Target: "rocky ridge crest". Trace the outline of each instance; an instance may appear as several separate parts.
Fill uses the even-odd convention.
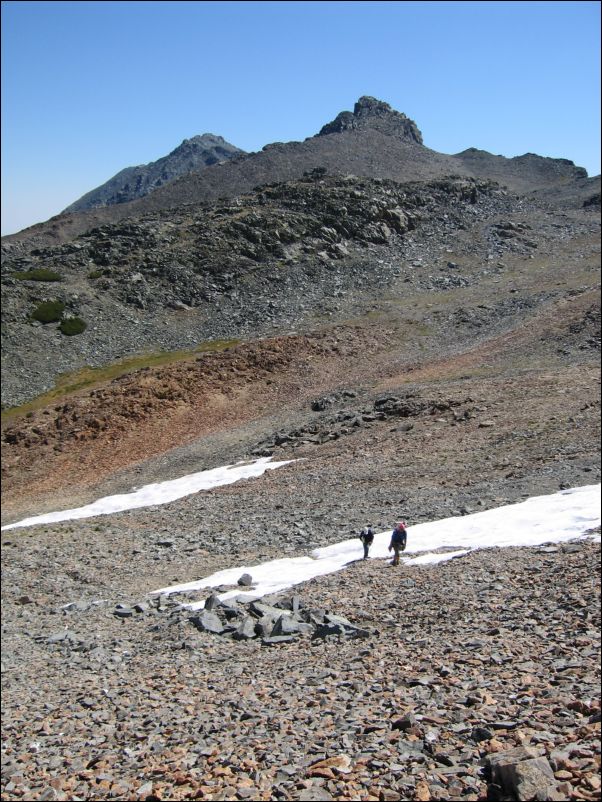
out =
[[[567,205],[581,204],[599,191],[599,180],[587,179],[585,171],[566,159],[550,159],[527,154],[521,157],[505,158],[471,148],[455,156],[439,153],[423,146],[421,133],[413,121],[383,102],[364,95],[355,105],[354,112],[342,112],[316,135],[301,142],[267,144],[261,151],[231,158],[175,177],[134,200],[99,206],[76,212],[69,211],[3,239],[3,244],[32,246],[66,241],[100,225],[153,212],[170,210],[186,204],[211,203],[250,192],[258,185],[296,180],[316,169],[325,170],[331,175],[363,177],[390,180],[399,182],[431,180],[451,175],[497,181],[511,192],[521,193],[550,192],[553,203],[558,190],[565,195]],[[575,186],[580,182],[579,199],[575,197]]]

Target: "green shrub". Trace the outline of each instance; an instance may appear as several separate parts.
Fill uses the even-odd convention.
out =
[[[92,271],[88,275],[88,279],[94,280],[100,278],[104,276],[110,275],[110,271],[105,269],[97,269]]]
[[[42,281],[47,281],[49,282],[62,280],[62,276],[57,272],[42,268],[37,268],[22,272],[16,272],[12,274],[12,278],[19,280]]]
[[[31,315],[32,319],[37,320],[45,324],[59,321],[61,318],[66,305],[62,302],[57,300],[52,301],[46,301],[39,304]]]
[[[80,334],[88,327],[85,321],[78,317],[70,317],[61,321],[59,328],[62,334],[68,336],[72,336]]]
[[[325,176],[327,172],[327,168],[323,167],[324,166],[314,167],[311,171],[305,171],[302,176],[313,179],[319,179]]]

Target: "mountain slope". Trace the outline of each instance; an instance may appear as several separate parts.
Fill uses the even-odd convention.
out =
[[[407,371],[427,382],[447,374],[447,363],[474,371],[484,354],[490,360],[484,370],[507,372],[542,364],[560,371],[577,364],[589,365],[599,352],[599,205],[582,201],[596,184],[566,160],[550,160],[531,155],[510,161],[474,150],[449,158],[423,148],[414,123],[378,101],[364,97],[353,112],[341,116],[305,143],[275,144],[261,152],[177,180],[125,208],[160,207],[123,221],[99,226],[62,244],[40,246],[36,238],[3,241],[2,290],[2,405],[16,407],[50,391],[35,404],[41,408],[69,394],[69,388],[103,387],[109,377],[134,371],[132,396],[146,399],[143,409],[133,408],[134,419],[160,429],[170,394],[160,389],[154,402],[144,388],[156,362],[195,361],[207,350],[262,342],[264,338],[327,336],[345,343],[356,328],[361,341],[375,337],[375,347],[366,351],[386,375],[403,377]],[[402,150],[411,155],[400,168],[420,176],[413,182],[330,173],[319,163],[296,179],[264,184],[231,199],[166,207],[164,195],[180,197],[178,186],[215,180],[218,172],[231,177],[268,165],[271,176],[315,163],[306,154],[329,154],[337,166],[354,160],[384,173]],[[38,423],[39,439],[3,420],[9,474],[28,463],[20,444],[32,454],[47,446],[60,454],[67,444]],[[474,172],[514,175],[515,184],[532,188],[527,195],[515,194],[494,181],[463,176],[432,178],[451,164],[467,163]],[[175,423],[151,440],[159,450],[179,447],[183,438],[199,432],[199,421],[172,440],[166,434],[181,431]],[[102,405],[91,413],[100,442],[113,442],[110,421],[122,416],[102,413]],[[562,332],[542,328],[539,343],[528,338],[558,309],[568,313]],[[139,446],[118,461],[124,466],[144,457],[151,441],[138,436]],[[241,368],[225,369],[215,387],[219,400]],[[73,337],[62,332],[65,318],[82,320],[87,328]],[[181,390],[173,390],[177,413],[194,401]],[[60,310],[53,323],[35,318],[49,306]],[[256,403],[259,386],[243,384],[243,395]],[[57,420],[56,411],[49,416],[65,436],[71,425]],[[76,441],[89,439],[75,417]],[[183,377],[158,379],[177,388]],[[325,391],[338,371],[328,368]],[[119,453],[110,446],[108,471]],[[311,359],[328,362],[321,351]]]
[[[14,245],[28,241],[42,245],[52,242],[63,242],[96,226],[192,203],[206,203],[252,191],[258,185],[299,179],[316,168],[325,170],[330,174],[387,179],[402,182],[433,179],[451,175],[491,179],[499,182],[513,192],[523,193],[573,182],[586,178],[586,172],[566,159],[551,159],[529,155],[509,159],[473,149],[454,156],[438,153],[422,145],[422,135],[414,122],[385,103],[370,97],[362,97],[355,105],[354,112],[342,112],[316,135],[301,142],[275,143],[265,146],[262,151],[235,158],[174,179],[144,197],[134,201],[72,214],[63,214],[4,239]]]
[[[185,207],[168,216],[160,214],[97,229],[72,244],[6,260],[3,282],[3,389],[5,403],[20,403],[48,389],[65,373],[65,390],[3,422],[3,484],[6,515],[11,511],[10,497],[53,501],[63,487],[76,494],[148,459],[145,473],[164,470],[167,455],[200,443],[221,443],[217,460],[238,459],[245,453],[303,453],[309,440],[312,459],[339,439],[346,420],[359,421],[376,413],[359,405],[339,421],[327,421],[312,431],[310,399],[350,387],[363,398],[419,386],[429,401],[422,412],[428,418],[438,410],[428,387],[443,388],[444,399],[478,397],[488,410],[502,393],[506,439],[517,425],[518,398],[526,419],[540,420],[547,437],[543,466],[554,468],[548,479],[564,477],[564,464],[553,465],[553,454],[576,445],[589,471],[598,449],[585,446],[598,412],[592,392],[600,349],[599,259],[599,211],[594,207],[560,211],[508,193],[493,183],[454,179],[409,184],[316,175],[270,187],[213,207]],[[55,324],[33,326],[26,316],[50,292],[89,324],[82,336],[64,337]],[[61,272],[64,280],[52,284],[14,279],[12,271],[41,264]],[[587,426],[578,432],[566,429],[567,388],[572,388],[571,417],[587,415]],[[138,361],[122,367],[123,378],[107,379],[100,369],[135,353]],[[176,350],[173,367],[153,368],[153,354]],[[386,425],[377,438],[380,454],[390,453]],[[517,465],[523,440],[503,442],[506,455],[517,447]],[[473,439],[456,449],[475,451]],[[71,397],[68,386],[82,387]],[[202,355],[214,343],[215,354]],[[77,479],[68,475],[77,463]],[[97,366],[97,377],[84,366]]]
[[[310,331],[318,321],[340,321],[362,315],[366,309],[384,309],[384,299],[427,298],[429,293],[442,292],[454,303],[474,305],[473,297],[482,287],[487,300],[507,316],[516,306],[518,298],[501,291],[516,270],[528,277],[539,300],[562,293],[533,272],[533,257],[545,253],[551,266],[558,259],[571,259],[572,240],[579,239],[579,268],[568,265],[559,278],[573,286],[580,275],[587,286],[594,277],[582,272],[595,264],[598,217],[594,207],[555,214],[548,206],[513,196],[494,183],[457,179],[400,184],[396,182],[311,175],[300,181],[284,182],[211,207],[188,206],[146,215],[138,220],[99,227],[65,245],[6,252],[2,269],[3,404],[20,404],[51,388],[59,376],[90,366],[98,368],[125,357],[150,351],[191,349],[212,340],[256,337],[293,328]],[[63,317],[82,318],[88,327],[80,336],[64,337],[57,322],[41,324],[30,317],[48,299],[64,305]],[[27,280],[38,268],[59,276],[60,282]],[[20,367],[26,353],[28,370]]]
[[[63,214],[81,211],[98,207],[127,203],[144,196],[178,177],[233,158],[245,154],[243,151],[228,143],[222,137],[206,133],[185,140],[168,155],[148,164],[125,168],[102,185],[87,193],[64,210]]]
[[[321,637],[297,636],[264,647],[240,630],[231,640],[197,629],[188,612],[149,592],[239,566],[242,575],[268,559],[295,557],[358,535],[367,523],[384,532],[402,517],[415,524],[486,510],[600,481],[600,209],[593,182],[569,164],[529,157],[509,161],[474,153],[440,159],[464,166],[449,178],[436,175],[443,164],[411,136],[389,135],[382,126],[407,124],[381,107],[374,117],[343,116],[334,132],[260,153],[266,176],[305,147],[340,164],[351,155],[368,170],[385,169],[385,155],[407,150],[406,170],[422,167],[415,182],[324,172],[315,159],[296,162],[308,173],[217,200],[158,207],[116,222],[109,216],[173,191],[182,178],[135,203],[80,213],[4,241],[2,322],[3,398],[8,405],[32,401],[2,414],[2,523],[84,504],[160,482],[269,455],[289,463],[273,472],[152,507],[2,532],[3,799],[391,799],[595,798],[599,793],[599,545],[583,541],[525,549],[484,549],[437,566],[392,568],[383,560],[352,561],[342,572],[300,584],[295,598],[269,600],[317,615],[343,615],[360,628],[356,638],[329,626]],[[43,323],[31,314],[50,301],[89,324],[80,335],[63,335],[58,322]],[[504,789],[484,768],[502,758],[537,787]],[[254,154],[196,175],[225,171],[232,181],[258,163]],[[522,195],[483,175],[473,179],[470,170],[506,169]],[[80,236],[67,237],[67,220],[82,227]]]

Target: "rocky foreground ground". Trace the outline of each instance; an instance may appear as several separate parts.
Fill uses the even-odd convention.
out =
[[[130,427],[95,438],[80,423],[95,394],[38,413],[8,431],[16,442],[6,450],[4,524],[34,512],[73,506],[113,493],[268,452],[291,463],[257,478],[189,496],[171,504],[89,519],[2,532],[2,632],[3,798],[26,800],[288,799],[397,800],[600,799],[600,562],[599,541],[524,549],[488,549],[433,567],[393,567],[372,559],[297,587],[295,606],[319,619],[321,610],[347,619],[352,626],[330,634],[314,627],[291,641],[234,640],[202,631],[183,613],[150,604],[150,591],[206,576],[221,568],[253,565],[266,559],[299,554],[348,537],[368,522],[384,530],[402,513],[412,524],[518,502],[532,496],[599,482],[599,367],[581,346],[582,329],[555,336],[574,324],[566,314],[551,314],[449,358],[408,365],[407,358],[356,346],[343,339],[301,372],[273,366],[260,393],[233,385],[225,407],[215,387],[200,383],[209,400],[166,409],[160,422],[129,415]],[[212,426],[208,435],[152,456],[155,439]],[[215,367],[249,370],[238,351]],[[110,459],[124,468],[89,486]],[[126,463],[142,446],[150,456],[146,462]],[[548,350],[560,342],[564,351],[551,360]],[[128,401],[127,382],[114,396]]]
[[[97,438],[87,422],[97,390],[39,412],[6,429],[3,524],[32,513],[77,506],[98,497],[267,453],[292,462],[261,477],[189,496],[171,504],[95,518],[2,532],[2,631],[3,799],[156,799],[563,800],[600,798],[600,543],[589,541],[527,549],[488,549],[433,567],[394,569],[383,561],[356,562],[343,571],[296,587],[297,607],[319,619],[321,610],[347,619],[352,626],[330,634],[315,627],[289,641],[234,640],[198,630],[189,614],[150,604],[149,592],[236,565],[250,566],[269,558],[307,553],[311,548],[347,538],[367,523],[384,530],[402,513],[412,524],[518,502],[532,496],[599,482],[599,367],[581,341],[590,331],[574,324],[591,302],[581,293],[557,315],[555,306],[525,325],[454,355],[410,363],[392,350],[384,354],[360,331],[356,340],[329,338],[325,354],[302,348],[305,365],[287,359],[278,341],[263,373],[263,355],[229,353],[213,368],[241,378],[241,386],[231,380],[225,402],[217,384],[192,382],[189,396],[168,396],[160,419],[145,418],[145,385],[116,384],[108,399],[129,415],[110,415],[114,426]],[[144,375],[145,382],[169,386],[169,376]],[[248,371],[262,389],[251,393]]]
[[[434,566],[394,568],[382,560],[357,561],[338,573],[312,580],[281,596],[285,606],[294,592],[294,605],[308,612],[341,615],[355,626],[341,634],[311,631],[268,647],[257,640],[234,640],[199,630],[191,621],[195,613],[157,604],[143,594],[144,576],[132,583],[132,593],[119,596],[109,577],[105,588],[86,586],[85,575],[72,572],[69,591],[56,585],[53,574],[36,571],[36,558],[57,534],[25,529],[17,550],[15,531],[3,536],[4,581],[3,586],[3,799],[51,800],[142,799],[271,800],[487,800],[517,799],[592,800],[600,797],[600,537],[533,548],[487,549]],[[118,603],[139,603],[140,611],[118,615]]]

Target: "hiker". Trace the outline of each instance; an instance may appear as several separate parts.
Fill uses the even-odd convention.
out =
[[[394,551],[394,556],[392,561],[392,565],[399,566],[400,552],[405,550],[407,541],[406,521],[400,521],[395,528],[392,533],[391,541],[388,548],[389,552],[392,550]]]
[[[359,537],[362,542],[364,552],[363,559],[367,559],[370,547],[372,545],[374,538],[374,534],[373,530],[371,526],[366,526],[361,532]]]

